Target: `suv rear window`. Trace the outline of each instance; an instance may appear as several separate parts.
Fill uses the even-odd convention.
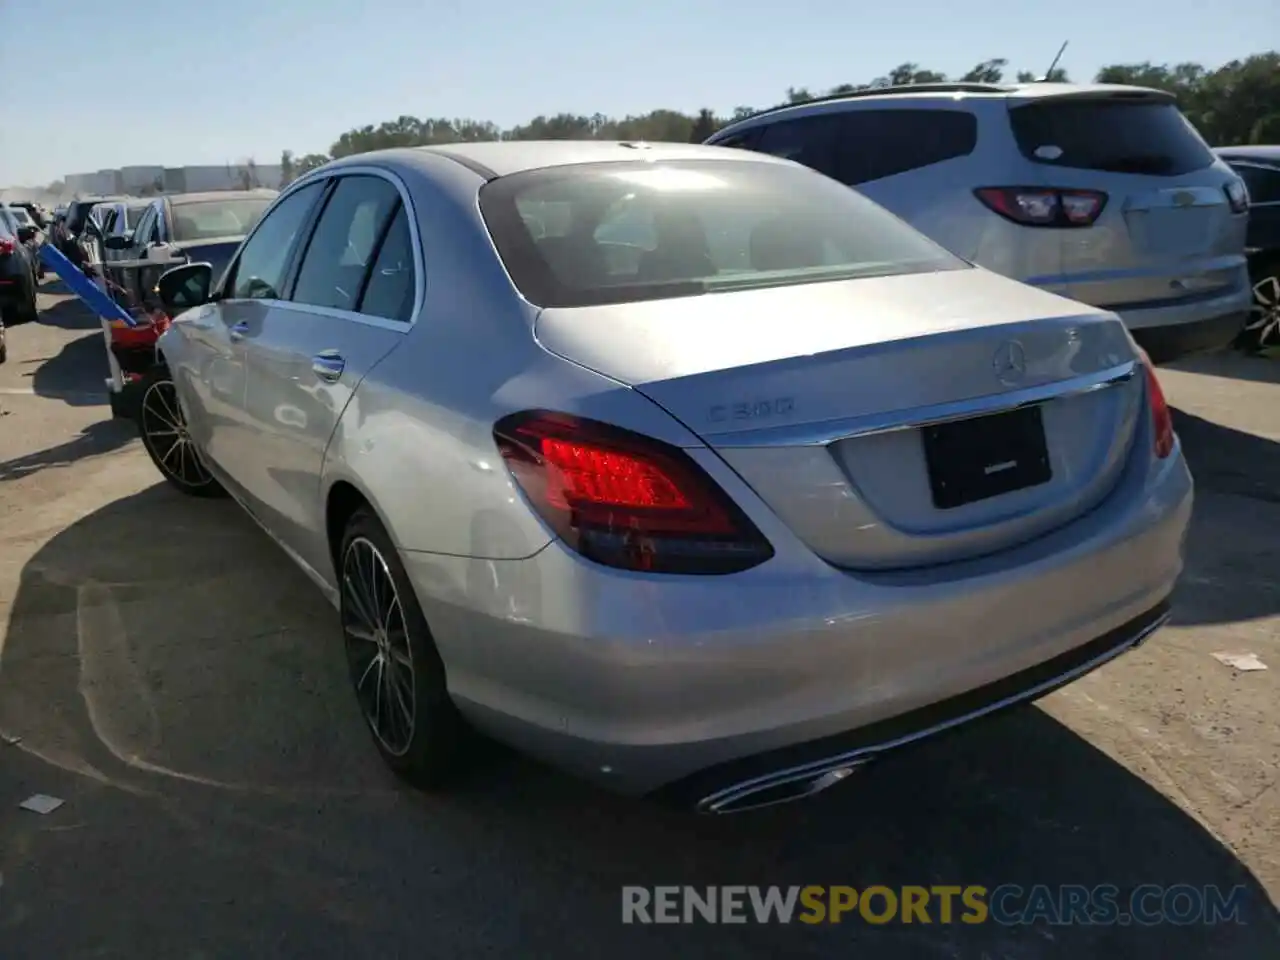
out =
[[[1066,99],[1037,102],[1010,110],[1011,126],[1021,153],[1030,161],[1054,166],[1143,175],[1177,176],[1207,167],[1214,161],[1214,154],[1173,103],[1161,101],[1134,102],[1117,99],[1085,100]]]
[[[967,268],[965,264],[879,206],[834,181],[798,167],[745,158],[741,161],[628,162],[585,164],[539,169],[498,178],[480,189],[479,200],[482,215],[513,281],[528,301],[543,307],[593,306],[822,281]]]

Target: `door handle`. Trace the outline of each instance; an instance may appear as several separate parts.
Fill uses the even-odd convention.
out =
[[[249,330],[249,326],[247,321],[243,321],[230,328],[229,333],[230,340],[234,342],[238,342],[246,336]]]
[[[339,380],[345,368],[345,361],[341,356],[331,353],[316,354],[312,359],[312,370],[318,378],[326,382],[333,383]]]

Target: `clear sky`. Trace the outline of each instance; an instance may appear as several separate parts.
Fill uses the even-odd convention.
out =
[[[1201,62],[1210,66],[1280,46],[1278,0],[1019,0],[986,0],[975,5],[942,0],[858,4],[852,0],[647,0],[641,4],[569,0],[231,0],[0,0],[0,185],[42,185],[67,174],[137,164],[276,163],[282,150],[323,153],[344,130],[404,115],[486,118],[507,127],[541,113],[642,113],[661,106],[684,110],[774,105],[789,85],[814,89],[866,81],[907,60],[954,76],[984,58],[1007,57],[1011,68],[1043,72],[1063,39],[1071,40],[1062,64],[1074,79],[1090,79],[1100,66],[1117,62]]]

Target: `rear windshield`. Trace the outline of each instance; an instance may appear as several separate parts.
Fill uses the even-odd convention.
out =
[[[1111,100],[1048,100],[1010,110],[1012,129],[1021,152],[1028,160],[1053,166],[1159,176],[1176,176],[1207,167],[1214,161],[1214,154],[1173,103],[1162,102]]]
[[[274,198],[270,197],[221,199],[174,204],[173,211],[175,238],[178,242],[210,239],[232,236],[243,236],[253,227]]]
[[[8,211],[18,225],[23,226],[33,226],[34,224],[26,210],[15,206]]]
[[[499,253],[517,287],[528,300],[541,307],[589,306],[821,281],[965,268],[966,264],[857,192],[805,168],[741,160],[587,164],[541,169],[498,178],[480,189],[480,208]]]

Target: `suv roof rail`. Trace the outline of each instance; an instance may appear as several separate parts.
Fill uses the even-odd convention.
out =
[[[785,110],[821,103],[875,96],[897,95],[913,93],[950,93],[1005,94],[1014,92],[1017,88],[1013,85],[957,81],[923,83],[864,88],[840,93],[833,93],[793,103],[782,104],[753,113],[734,122],[736,123]]]

